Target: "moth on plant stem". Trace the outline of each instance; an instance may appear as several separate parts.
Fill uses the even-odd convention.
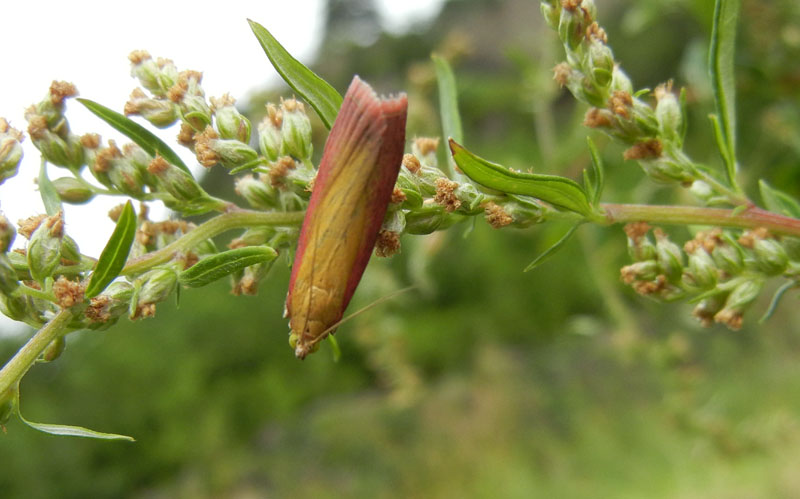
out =
[[[407,102],[406,94],[388,98],[379,98],[369,85],[356,76],[351,83],[327,140],[301,230],[291,275],[286,305],[286,313],[290,320],[290,343],[300,359],[315,350],[320,341],[334,332],[360,280],[370,257],[383,221],[400,168],[404,149]]]

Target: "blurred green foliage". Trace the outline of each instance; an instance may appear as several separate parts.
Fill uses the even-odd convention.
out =
[[[418,288],[366,313],[339,329],[342,360],[334,364],[327,345],[303,363],[296,360],[287,344],[287,325],[281,315],[288,277],[288,266],[277,264],[257,297],[230,297],[224,283],[182,293],[180,305],[159,306],[158,318],[70,336],[66,353],[55,363],[35,367],[22,384],[22,411],[29,418],[133,435],[135,444],[52,437],[12,422],[0,440],[0,496],[9,498],[96,497],[786,497],[800,497],[800,323],[790,297],[768,324],[732,333],[719,326],[705,331],[690,319],[689,306],[647,303],[618,282],[618,270],[626,261],[623,231],[587,227],[561,252],[531,274],[520,270],[566,230],[556,223],[521,231],[493,230],[480,220],[470,232],[465,224],[435,235],[404,239],[401,256],[371,263],[351,311],[410,283]],[[541,23],[537,1],[449,1],[436,21],[399,37],[380,33],[368,2],[332,2],[327,38],[315,70],[341,90],[356,72],[384,92],[406,87],[410,98],[409,133],[438,135],[435,84],[429,53],[435,50],[453,61],[459,90],[466,144],[476,153],[508,166],[577,176],[589,164],[581,109],[551,81],[551,69],[561,57],[555,35]],[[796,90],[800,74],[800,8],[795,1],[744,1],[739,55],[739,155],[751,195],[759,176],[799,195],[800,97]],[[616,56],[637,86],[653,86],[669,77],[688,88],[691,104],[688,148],[695,158],[717,162],[707,117],[711,104],[704,64],[712,1],[618,1],[597,6]],[[649,184],[634,165],[622,162],[620,151],[599,138],[609,174],[606,201],[678,202],[682,194]],[[3,359],[12,355],[20,340],[0,343]],[[252,99],[252,115],[275,92]]]

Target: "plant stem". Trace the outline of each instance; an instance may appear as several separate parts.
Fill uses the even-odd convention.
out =
[[[67,326],[73,318],[74,313],[72,309],[62,309],[19,350],[3,367],[0,371],[0,394],[6,393],[11,388],[15,386],[49,344],[60,335],[64,333]]]
[[[126,275],[139,273],[151,267],[171,260],[176,253],[187,251],[203,241],[231,229],[259,226],[280,225],[296,225],[302,222],[304,212],[273,212],[269,213],[239,209],[216,216],[192,230],[180,238],[161,249],[133,259],[122,269],[121,274]]]
[[[754,206],[743,209],[727,209],[684,206],[656,205],[621,204],[606,203],[601,205],[605,215],[605,222],[609,224],[634,222],[641,221],[653,223],[684,225],[706,225],[726,227],[749,228],[764,227],[775,234],[796,236],[800,237],[800,220],[770,212]]]

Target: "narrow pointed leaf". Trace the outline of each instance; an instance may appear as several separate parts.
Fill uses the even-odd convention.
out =
[[[16,413],[22,422],[34,429],[53,435],[81,437],[108,440],[124,440],[133,442],[135,439],[129,436],[118,434],[100,432],[78,426],[51,424],[36,423],[28,420],[23,417],[20,410],[19,400],[17,400],[16,407]]]
[[[596,147],[591,138],[587,137],[588,146],[590,151],[592,167],[592,171],[594,176],[594,189],[591,195],[591,204],[596,207],[599,202],[604,186],[605,181],[604,168],[602,160]]]
[[[190,173],[188,168],[177,154],[164,142],[148,130],[132,120],[123,115],[89,99],[78,98],[77,100],[81,103],[94,114],[138,145],[148,153],[153,156],[157,154],[161,156],[170,163]]]
[[[763,315],[759,320],[759,324],[763,324],[765,322],[770,319],[777,307],[785,293],[789,290],[797,287],[797,283],[793,281],[790,281],[781,286],[775,293],[767,309]]]
[[[113,232],[101,254],[85,292],[86,298],[91,298],[102,292],[110,282],[117,277],[125,264],[136,233],[136,216],[131,202],[128,201],[121,213]]]
[[[443,135],[445,137],[451,138],[459,143],[463,142],[463,133],[458,104],[457,89],[454,76],[451,68],[447,60],[435,54],[431,56],[434,63],[437,77],[440,111]],[[451,156],[448,156],[448,170],[444,172],[451,177],[453,176],[455,162]]]
[[[272,248],[264,246],[252,246],[230,250],[205,258],[179,274],[179,281],[184,285],[191,287],[201,287],[246,267],[257,264],[270,262],[277,257],[277,252]]]
[[[55,215],[62,210],[61,200],[59,195],[47,174],[46,162],[42,161],[38,178],[38,185],[41,197],[47,214],[51,216]]]
[[[588,217],[593,212],[586,194],[579,184],[570,179],[560,176],[524,173],[512,171],[502,166],[488,161],[473,154],[451,139],[450,146],[453,157],[456,163],[463,172],[474,181],[486,187],[507,193],[531,196],[563,209],[575,212]]]
[[[341,358],[342,352],[335,335],[330,334],[327,338],[332,349],[333,361],[337,364]]]
[[[527,272],[533,269],[560,250],[565,244],[573,236],[579,225],[574,225],[554,244],[535,259],[522,271]]]
[[[766,208],[770,211],[795,218],[800,218],[800,203],[795,199],[789,195],[771,186],[763,180],[759,180],[759,186],[761,197]]]
[[[327,128],[331,128],[343,101],[342,97],[333,87],[296,59],[277,41],[267,29],[252,20],[248,20],[251,28],[273,66],[286,83],[314,108]]]
[[[716,0],[715,5],[709,57],[709,66],[715,101],[716,112],[722,137],[721,148],[722,155],[725,161],[728,178],[731,185],[735,185],[736,162],[735,151],[735,130],[736,126],[735,109],[735,90],[734,63],[736,28],[741,0]]]

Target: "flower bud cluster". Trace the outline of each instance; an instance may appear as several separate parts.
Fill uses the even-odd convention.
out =
[[[84,150],[79,136],[72,133],[64,113],[65,108],[64,101],[68,98],[77,95],[77,89],[71,83],[54,81],[49,88],[48,93],[42,101],[29,107],[25,112],[25,117],[29,124],[28,133],[34,145],[41,153],[45,160],[54,165],[67,168],[74,172],[78,172],[85,165]]]
[[[554,79],[573,94],[576,99],[592,106],[587,112],[584,121],[585,126],[599,129],[629,147],[624,154],[625,159],[638,161],[648,176],[661,183],[679,183],[688,187],[703,177],[683,152],[683,115],[681,106],[670,82],[658,86],[652,93],[655,99],[653,106],[639,97],[649,92],[636,92],[629,78],[614,60],[613,54],[607,43],[606,32],[596,23],[596,10],[593,0],[548,1],[541,2],[542,12],[547,23],[557,31],[564,45],[567,60],[554,67]],[[699,198],[705,201],[711,200],[711,195]]]
[[[718,228],[699,232],[681,248],[670,240],[666,233],[659,229],[654,229],[655,243],[649,236],[650,227],[644,223],[628,224],[625,229],[628,236],[628,250],[635,263],[622,268],[621,273],[622,280],[640,294],[667,301],[687,298],[698,303],[692,314],[706,327],[719,322],[734,330],[742,327],[743,315],[761,293],[768,278],[781,275],[791,280],[796,280],[800,263],[791,259],[785,247],[791,240],[782,241],[772,237],[766,229],[760,228],[744,232],[738,239]]]

